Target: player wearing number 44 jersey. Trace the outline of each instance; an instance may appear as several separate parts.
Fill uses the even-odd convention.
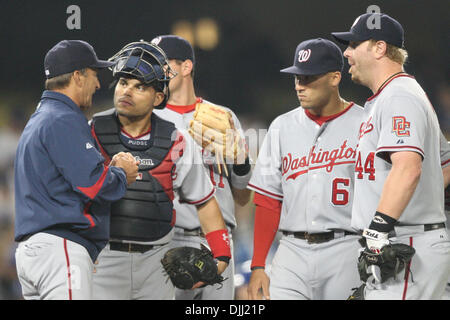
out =
[[[354,169],[359,128],[363,115],[363,109],[359,106],[341,99],[339,91],[343,63],[342,51],[333,42],[319,38],[302,42],[296,49],[293,66],[280,71],[295,75],[295,89],[301,106],[275,119],[272,123],[262,145],[249,186],[255,193],[255,204],[254,251],[252,263],[252,273],[248,290],[250,299],[256,299],[261,288],[266,299],[345,299],[359,282],[356,264],[359,237],[350,225],[354,178]],[[264,269],[267,254],[278,228],[283,234],[271,266],[270,281]]]
[[[445,225],[444,202],[444,181],[441,166],[449,160],[441,158],[440,146],[444,146],[436,114],[424,91],[412,76],[404,72],[403,65],[407,55],[403,48],[404,32],[399,22],[385,14],[376,14],[381,28],[369,29],[367,22],[372,14],[364,14],[357,18],[349,32],[332,33],[339,42],[349,45],[343,54],[348,60],[352,80],[371,89],[374,94],[367,101],[364,108],[365,114],[361,128],[355,171],[355,186],[352,215],[352,227],[362,231],[367,245],[359,260],[365,259],[369,267],[361,272],[367,277],[358,295],[370,299],[440,299],[450,272],[450,239]],[[380,257],[387,246],[399,243],[414,247],[415,254],[405,268],[391,278],[383,278],[384,261]]]

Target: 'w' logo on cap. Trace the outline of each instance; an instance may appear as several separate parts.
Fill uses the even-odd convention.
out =
[[[311,53],[311,49],[308,49],[304,50],[300,50],[298,54],[298,62],[302,63],[303,62],[307,61],[310,57]]]

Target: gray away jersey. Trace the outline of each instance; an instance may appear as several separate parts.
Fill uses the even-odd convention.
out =
[[[239,189],[244,189],[251,175],[251,171],[245,176],[237,178],[232,169],[232,165],[228,165],[229,179],[225,176],[219,174],[214,158],[209,152],[203,149],[203,161],[204,167],[210,179],[216,190],[215,195],[224,219],[227,225],[233,228],[236,227],[235,210],[235,204],[232,192],[232,187]],[[200,223],[195,205],[182,202],[176,195],[174,202],[174,206],[177,215],[176,220],[176,226],[185,229],[194,229],[200,227]],[[185,113],[179,113],[166,107],[161,110],[153,110],[160,117],[175,124],[178,129],[188,135],[187,130],[189,126],[189,122],[193,119],[193,111]],[[230,108],[220,106],[230,112],[236,128],[241,134],[243,138],[244,136],[241,125],[237,117]],[[206,100],[202,100],[203,103],[214,104]]]
[[[442,166],[448,161],[449,154],[447,145],[441,132],[436,114],[424,91],[411,75],[400,75],[395,77],[373,96],[367,100],[364,108],[365,118],[361,126],[357,160],[355,170],[355,189],[353,207],[352,226],[357,229],[364,229],[369,225],[377,208],[384,184],[392,166],[389,160],[389,152],[411,151],[419,153],[423,159],[421,177],[414,193],[408,205],[399,219],[399,224],[414,225],[445,222]]]
[[[360,106],[352,104],[334,118],[320,125],[316,123],[308,112],[299,107],[276,118],[272,123],[262,145],[248,188],[266,196],[282,201],[282,208],[279,229],[287,231],[325,232],[334,229],[353,231],[350,226],[354,178],[354,169],[359,128],[363,118],[363,110]]]

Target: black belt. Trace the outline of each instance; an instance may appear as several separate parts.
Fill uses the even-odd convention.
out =
[[[353,232],[347,231],[332,231],[320,233],[297,232],[292,232],[282,231],[283,235],[287,236],[291,235],[298,239],[308,240],[307,241],[308,243],[313,244],[322,243],[327,242],[336,238],[334,233],[338,233],[346,235],[357,235],[359,234]]]
[[[430,231],[444,228],[446,227],[444,222],[440,223],[430,224],[425,224],[424,227],[424,231]]]
[[[183,228],[184,237],[185,236],[198,236],[204,238],[205,238],[205,235],[201,228],[189,229],[185,229]],[[227,223],[227,229],[232,231],[234,229],[229,225]]]
[[[202,228],[197,228],[193,229],[183,229],[183,234],[186,236],[196,236],[204,238],[205,236],[205,235],[202,230]]]
[[[413,227],[419,227],[423,226],[423,228],[424,232],[441,229],[446,227],[445,223],[443,222],[441,223],[428,224],[420,225],[397,225],[396,227],[406,227],[404,228]],[[396,237],[395,227],[391,232],[389,232],[389,237]]]
[[[154,248],[156,246],[152,245],[148,245],[131,243],[111,242],[110,241],[109,246],[110,250],[127,252],[132,253],[130,252],[135,252],[144,253]]]

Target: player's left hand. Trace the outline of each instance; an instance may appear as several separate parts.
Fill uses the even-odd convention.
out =
[[[408,245],[401,243],[384,245],[379,253],[375,253],[366,248],[362,251],[358,259],[358,270],[360,275],[360,279],[368,285],[383,283],[391,278],[395,279],[396,275],[403,271],[410,262],[415,253],[415,249]]]
[[[388,233],[384,232],[380,232],[375,230],[366,228],[363,232],[363,236],[366,240],[366,245],[365,249],[361,250],[360,255],[358,267],[360,268],[360,274],[361,278],[366,277],[362,275],[369,274],[376,282],[381,283],[381,272],[379,263],[370,263],[370,259],[366,258],[370,256],[373,257],[374,262],[382,251],[383,247],[390,244],[388,237]],[[360,264],[363,259],[365,263],[364,266]],[[363,270],[361,268],[365,268]],[[362,281],[366,281],[366,279]]]
[[[363,232],[363,236],[366,240],[366,247],[371,251],[374,253],[380,253],[382,248],[390,243],[387,232],[380,232],[372,229],[368,229],[366,228]]]
[[[200,249],[191,247],[181,247],[173,248],[167,251],[161,261],[164,269],[175,287],[182,289],[194,289],[206,285],[213,285],[217,283],[221,283],[225,280],[220,274],[226,267],[227,263],[216,264],[212,254],[206,247],[202,246]]]
[[[193,118],[190,123],[189,133],[198,144],[204,149],[210,152],[216,156],[216,163],[219,169],[219,173],[221,173],[221,166],[224,165],[224,169],[227,176],[228,174],[225,163],[240,164],[244,163],[247,156],[247,151],[246,144],[235,127],[231,113],[227,110],[219,106],[205,103],[198,103]]]
[[[248,298],[251,300],[260,300],[262,297],[266,300],[270,300],[269,288],[270,280],[266,273],[264,269],[256,269],[252,271],[252,272],[247,290],[248,294]],[[259,293],[262,292],[262,296],[261,293]]]

